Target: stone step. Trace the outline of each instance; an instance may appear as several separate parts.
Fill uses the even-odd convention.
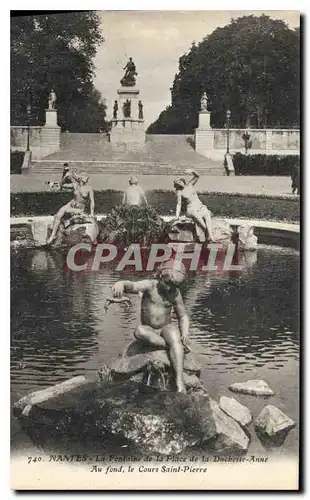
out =
[[[61,140],[60,150],[45,159],[59,161],[100,161],[149,163],[190,165],[194,168],[205,165],[207,161],[215,167],[219,166],[218,161],[208,160],[203,156],[197,153],[193,147],[193,142],[186,136],[146,136],[146,142],[140,145],[131,145],[113,144],[109,142],[107,136],[103,134],[80,134],[62,133]]]
[[[185,136],[146,136],[146,142],[141,145],[111,145],[106,134],[86,134],[62,133],[61,138],[61,145],[60,150],[41,160],[33,161],[31,174],[57,174],[61,172],[64,162],[68,162],[71,168],[91,174],[102,173],[112,173],[126,174],[130,173],[146,175],[182,175],[187,168],[195,169],[199,174],[210,175],[223,175],[223,160],[214,160],[198,154],[193,148],[192,138]]]
[[[186,168],[193,168],[191,164],[185,165],[175,165],[169,164],[147,163],[125,162],[100,162],[68,161],[70,168],[77,171],[83,171],[90,174],[106,173],[123,174],[133,173],[143,175],[183,175]],[[32,167],[28,175],[43,174],[57,174],[61,175],[63,168],[63,161],[56,162],[52,161],[49,162],[42,160],[32,161]],[[208,166],[208,161],[205,166],[196,166],[195,169],[200,175],[219,175],[223,173],[223,167]]]

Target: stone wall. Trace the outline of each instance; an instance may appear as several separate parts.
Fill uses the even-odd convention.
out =
[[[42,126],[31,126],[29,129],[29,144],[33,159],[40,159],[53,153],[60,149],[60,128],[50,128]],[[28,126],[10,126],[10,147],[11,151],[26,151],[27,145]]]
[[[11,150],[25,150],[27,146],[27,126],[11,126],[10,130],[11,144]],[[39,147],[42,141],[41,134],[42,126],[30,126],[29,129],[29,141],[31,147]]]
[[[253,150],[264,150],[268,149],[279,150],[294,150],[296,155],[296,150],[299,150],[299,140],[300,132],[299,130],[277,129],[250,129],[249,133],[251,137]],[[242,137],[246,129],[230,129],[230,147],[233,149],[240,150],[244,149],[244,142]],[[214,135],[214,149],[226,149],[227,139],[227,129],[213,129]]]
[[[189,141],[194,140],[194,134],[146,134],[146,142],[159,143],[167,143],[171,144],[174,142],[178,142],[182,141],[183,142],[188,140]]]
[[[296,129],[248,129],[252,143],[252,147],[248,151],[249,154],[273,154],[282,155],[299,154],[300,144],[300,131]],[[206,130],[197,128],[195,132],[195,145],[196,151],[204,156],[212,158],[220,158],[225,154],[227,146],[227,129],[212,129]],[[230,129],[229,134],[229,148],[231,153],[240,152],[245,153],[244,143],[242,136],[247,129]]]

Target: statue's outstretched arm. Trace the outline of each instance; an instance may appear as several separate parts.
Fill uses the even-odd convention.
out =
[[[90,212],[91,216],[94,216],[95,204],[94,197],[94,193],[92,188],[91,187],[89,192],[90,204]]]
[[[182,196],[180,191],[177,191],[177,197],[176,214],[176,218],[178,219],[180,215],[181,209],[182,200]]]
[[[151,280],[143,280],[135,282],[128,281],[126,280],[121,280],[123,281],[118,281],[112,288],[112,294],[114,298],[118,298],[122,297],[125,293],[130,293],[137,294],[141,292],[143,292],[147,290],[150,290],[153,285],[153,281]]]
[[[188,184],[195,185],[197,182],[199,178],[199,174],[194,170],[188,169],[184,172],[187,174],[188,174],[192,175],[192,178],[186,183]]]

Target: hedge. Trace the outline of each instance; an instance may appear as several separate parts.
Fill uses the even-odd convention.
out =
[[[233,161],[236,175],[255,175],[278,176],[291,176],[292,168],[296,165],[300,166],[300,157],[297,155],[290,155],[284,156],[260,154],[256,155],[245,155],[241,153],[237,153],[233,155]]]
[[[21,151],[11,151],[10,154],[10,173],[13,174],[21,174],[21,169],[23,162],[25,152]]]
[[[233,218],[247,218],[299,222],[300,218],[300,206],[299,197],[285,196],[280,196],[274,197],[263,195],[255,195],[216,193],[199,193],[200,200],[205,203],[215,216],[219,216]],[[72,194],[63,192],[33,192],[29,193],[11,193],[11,216],[25,216],[48,215],[55,214],[61,207],[72,199]],[[175,193],[171,191],[154,190],[146,192],[149,204],[157,210],[160,215],[172,215],[175,213],[176,203]],[[95,191],[95,212],[107,214],[117,205],[121,203],[122,195],[121,191],[108,190],[104,191]]]

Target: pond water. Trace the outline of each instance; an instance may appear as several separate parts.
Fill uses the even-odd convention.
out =
[[[293,250],[267,246],[259,248],[256,259],[239,274],[209,276],[205,273],[190,276],[182,288],[182,292],[190,321],[190,335],[199,344],[200,358],[203,368],[201,378],[211,397],[218,400],[221,395],[232,396],[249,407],[255,417],[267,403],[276,405],[298,423],[299,367],[299,254]],[[66,269],[64,255],[58,252],[53,253],[40,250],[26,250],[12,254],[11,269],[11,379],[12,402],[31,391],[51,385],[79,374],[96,373],[102,364],[109,365],[131,339],[139,314],[139,297],[133,297],[133,305],[128,310],[117,304],[112,305],[106,314],[103,307],[106,298],[111,295],[111,285],[124,276],[112,268],[103,267],[98,271],[84,274],[71,272]],[[228,386],[232,383],[251,379],[264,379],[273,389],[276,395],[270,399],[229,393]],[[298,453],[298,425],[287,437],[284,445],[274,453]],[[249,452],[265,454],[263,446],[255,437],[251,443]],[[13,448],[20,446],[24,436],[12,433]],[[141,278],[141,273],[132,272],[133,279]]]

